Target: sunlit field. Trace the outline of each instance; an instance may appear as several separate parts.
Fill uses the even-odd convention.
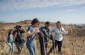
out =
[[[64,35],[63,43],[62,54],[63,55],[85,55],[85,26],[84,28],[74,25],[67,25],[65,26],[64,24],[65,29],[69,31],[69,34],[68,35]],[[9,51],[9,47],[6,42],[7,33],[9,29],[13,29],[15,25],[16,27],[16,24],[18,24],[22,25],[25,30],[27,29],[28,25],[31,25],[27,23],[31,23],[29,22],[25,23],[27,22],[23,23],[25,22],[21,22],[19,23],[13,23],[5,24],[7,23],[3,24],[0,24],[0,39],[3,41],[0,41],[0,55],[11,55]],[[22,48],[22,52],[19,54],[17,52],[16,46],[14,46],[14,54],[13,55],[30,55],[30,54],[26,46],[26,42],[25,44],[24,42],[24,47]],[[35,38],[36,53],[36,55],[40,55],[40,49],[38,37],[37,35]],[[48,47],[47,51],[49,51],[49,50],[52,46],[52,42],[50,39],[48,43]],[[58,54],[57,51],[57,46],[55,49],[50,55],[57,55]],[[25,36],[23,38],[25,39],[25,43],[26,41],[27,34],[25,32],[23,36]],[[45,23],[40,24],[42,25]]]

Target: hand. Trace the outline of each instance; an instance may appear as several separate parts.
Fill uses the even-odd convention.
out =
[[[68,31],[65,31],[65,34],[68,34]]]
[[[36,35],[40,32],[35,31],[34,34],[35,35]]]
[[[41,31],[38,30],[35,32],[39,33]]]
[[[39,29],[40,28],[35,28],[34,32],[40,32]]]

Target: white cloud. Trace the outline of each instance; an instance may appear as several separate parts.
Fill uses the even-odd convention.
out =
[[[75,11],[75,9],[67,9],[69,10],[64,10],[68,12]]]
[[[71,5],[80,4],[84,4],[85,2],[85,0],[0,0],[0,9],[2,10],[6,10],[7,8],[7,10],[20,9],[26,9],[40,7],[46,7],[55,5],[58,6],[62,6]]]

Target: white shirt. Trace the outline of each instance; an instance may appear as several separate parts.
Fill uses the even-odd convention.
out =
[[[14,38],[13,40],[13,35],[11,33],[10,38],[10,42],[13,42]]]
[[[62,26],[60,29],[56,28],[52,29],[52,32],[56,33],[55,34],[54,40],[61,41],[63,40],[63,35],[61,34],[67,34],[68,32],[69,31],[65,31],[65,30]]]

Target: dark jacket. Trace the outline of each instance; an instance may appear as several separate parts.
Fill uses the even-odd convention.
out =
[[[52,35],[51,30],[49,30],[44,26],[45,27],[41,27],[40,30],[44,35],[44,41],[47,42],[48,42],[49,39],[53,40],[53,36]],[[42,35],[40,33],[39,38],[41,41],[42,39],[41,35],[42,37]]]

